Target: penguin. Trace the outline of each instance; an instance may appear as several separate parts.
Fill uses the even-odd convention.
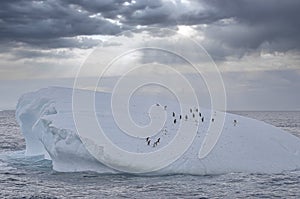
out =
[[[189,119],[188,118],[187,114],[185,117],[185,120]]]
[[[202,120],[203,123],[204,121],[204,117],[203,116],[201,120]]]
[[[195,118],[195,114],[193,112],[193,118]]]
[[[179,119],[181,120],[182,119],[182,115],[180,115]]]
[[[234,126],[236,126],[237,122],[236,118],[234,121]]]
[[[174,124],[176,124],[176,119],[174,119]]]
[[[175,112],[173,112],[173,117],[175,117]]]
[[[148,140],[147,144],[150,145],[150,142],[152,141]]]
[[[190,107],[190,113],[192,113],[192,109]]]

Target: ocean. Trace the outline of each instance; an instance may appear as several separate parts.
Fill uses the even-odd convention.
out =
[[[182,175],[153,176],[149,177],[124,174],[101,174],[90,172],[66,173],[57,172],[52,170],[51,161],[44,160],[40,157],[24,157],[25,141],[19,127],[15,119],[15,111],[0,111],[0,198],[30,198],[34,199],[41,198],[300,198],[300,171],[291,171],[278,174],[240,173],[231,173],[219,175],[208,175],[204,176]],[[300,137],[300,112],[253,111],[233,112],[233,113],[253,118],[264,121],[295,135]]]

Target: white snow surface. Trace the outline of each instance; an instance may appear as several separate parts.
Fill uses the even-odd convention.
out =
[[[233,172],[262,173],[277,173],[288,170],[296,170],[300,168],[300,139],[273,126],[260,121],[232,114],[227,113],[223,130],[217,143],[211,152],[204,159],[199,159],[198,154],[206,132],[211,120],[217,112],[213,112],[211,117],[211,111],[200,108],[197,113],[194,106],[190,105],[196,115],[194,119],[189,109],[181,113],[178,103],[168,100],[156,102],[154,98],[139,96],[130,101],[130,111],[132,119],[139,125],[145,125],[149,123],[148,111],[151,105],[158,103],[162,106],[167,105],[166,113],[167,117],[165,125],[161,131],[150,137],[151,146],[149,146],[144,138],[135,138],[123,133],[114,122],[110,109],[111,94],[102,92],[96,92],[96,114],[105,132],[110,132],[106,135],[114,143],[125,150],[142,153],[149,153],[168,146],[169,141],[173,140],[180,123],[185,121],[191,125],[199,125],[197,134],[192,144],[183,155],[165,168],[145,174],[150,175],[173,174],[193,174],[198,175],[217,174]],[[16,110],[16,117],[26,141],[26,156],[42,155],[46,158],[52,160],[54,170],[64,172],[93,171],[101,173],[117,173],[121,172],[107,166],[94,158],[85,147],[79,137],[75,126],[72,109],[72,88],[51,87],[25,94],[20,98]],[[156,147],[152,146],[153,141],[160,138],[160,142]],[[83,105],[81,110],[76,111],[84,115],[86,111]],[[205,118],[203,123],[200,118],[198,112]],[[174,124],[173,111],[178,122]],[[188,120],[184,119],[185,115],[188,115]],[[237,120],[237,124],[234,124],[233,120]],[[92,91],[79,91],[83,93]],[[89,132],[93,129],[85,129]],[[180,114],[183,118],[179,119]]]

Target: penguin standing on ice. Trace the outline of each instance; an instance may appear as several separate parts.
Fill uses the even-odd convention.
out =
[[[199,112],[199,117],[201,117],[201,112]]]
[[[192,109],[190,107],[190,113],[192,113]]]
[[[188,118],[187,114],[186,116],[185,114],[185,120],[189,119]]]
[[[173,117],[175,117],[175,112],[173,112]]]
[[[176,119],[174,119],[174,124],[176,124]]]
[[[195,114],[193,112],[193,118],[195,118]]]
[[[234,126],[238,125],[237,124],[237,120],[235,119],[233,123],[234,123]]]
[[[203,118],[202,116],[201,121],[204,122],[204,117]]]
[[[151,140],[148,140],[147,144],[150,145]]]
[[[179,119],[181,120],[182,119],[182,115],[180,115]]]

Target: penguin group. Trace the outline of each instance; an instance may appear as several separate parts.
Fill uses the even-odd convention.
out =
[[[189,118],[194,119],[198,124],[198,118],[200,123],[201,122],[203,123],[205,122],[205,118],[203,114],[201,113],[199,108],[190,108],[188,112],[188,114],[177,114],[176,112],[172,111],[171,113],[173,124],[174,126],[178,121],[180,124],[179,120],[189,121]],[[147,145],[150,146],[155,147],[160,143],[161,139],[160,137],[155,140],[157,141],[152,141],[150,137],[147,137],[146,140]],[[166,127],[160,131],[163,135],[167,135],[167,131]],[[167,105],[162,106],[164,109],[165,110],[167,110]],[[236,120],[233,121],[235,127],[237,123],[237,122],[237,120]],[[215,118],[211,118],[211,122],[215,122]],[[156,106],[161,106],[159,103],[157,103]],[[216,115],[216,112],[215,113]]]
[[[160,143],[160,136],[153,144],[152,146],[155,147]],[[146,140],[148,146],[151,146],[151,141],[150,137],[147,137]]]
[[[183,117],[184,116],[184,120],[187,121],[188,121],[189,117],[195,119],[196,123],[197,121],[197,116],[196,118],[197,114],[199,116],[201,121],[204,122],[204,116],[202,116],[202,114],[199,110],[198,108],[190,108],[189,110],[189,114],[186,114],[184,115],[182,116],[180,113],[179,118],[176,117],[176,113],[174,111],[172,114],[173,119],[173,123],[175,124],[177,123],[177,119],[182,120]]]

